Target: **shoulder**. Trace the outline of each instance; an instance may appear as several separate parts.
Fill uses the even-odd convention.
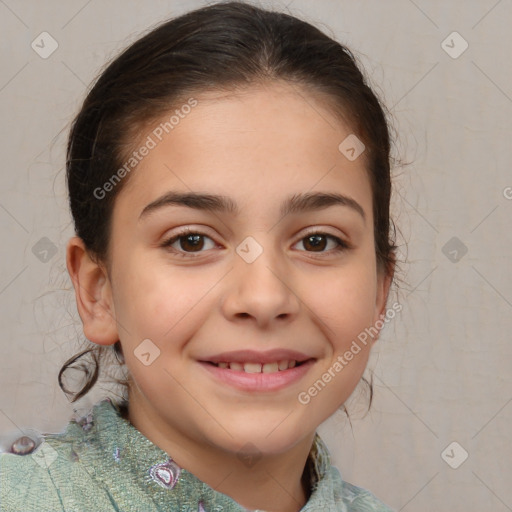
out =
[[[341,477],[337,469],[333,467],[333,476],[336,482],[334,489],[335,501],[338,505],[337,510],[352,512],[396,512],[377,498],[373,493],[366,489],[354,485],[341,479]]]
[[[97,452],[99,448],[94,431],[90,426],[90,417],[79,422],[73,421],[69,422],[64,432],[40,434],[36,443],[26,438],[21,438],[12,443],[10,451],[0,453],[0,494],[1,512],[52,512],[73,510],[75,512],[85,510],[112,510],[111,504],[95,474],[94,462],[98,459]]]
[[[396,512],[381,501],[370,491],[352,484],[343,480],[338,468],[332,465],[328,449],[317,434],[312,452],[313,468],[319,478],[313,485],[313,492],[308,503],[303,511],[312,512],[319,510],[326,510],[334,512]]]
[[[44,503],[48,510],[62,510],[57,490],[48,463],[52,459],[54,450],[43,441],[35,450],[24,454],[18,454],[7,452],[0,453],[0,503],[2,503],[2,512],[34,511],[41,510],[41,504]]]

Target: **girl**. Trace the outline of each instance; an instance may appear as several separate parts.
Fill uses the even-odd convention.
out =
[[[128,369],[127,394],[120,402],[107,398],[95,404],[88,416],[70,421],[64,433],[44,435],[37,448],[24,437],[1,457],[1,511],[245,511],[391,511],[370,492],[343,481],[315,429],[345,403],[362,377],[372,347],[389,312],[386,305],[395,265],[395,244],[390,232],[390,139],[384,112],[347,49],[304,21],[235,1],[199,9],[164,23],[130,46],[106,68],[90,91],[70,130],[67,158],[67,185],[76,234],[67,245],[67,264],[86,338],[102,350],[111,350]],[[72,401],[84,396],[98,377],[98,364],[90,381]],[[66,363],[61,373],[85,351]]]

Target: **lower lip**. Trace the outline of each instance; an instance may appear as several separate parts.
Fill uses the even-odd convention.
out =
[[[275,391],[282,389],[298,381],[308,372],[315,362],[312,358],[298,366],[286,370],[269,373],[247,373],[243,371],[239,371],[221,368],[210,363],[199,361],[200,365],[216,378],[242,391],[260,392]]]

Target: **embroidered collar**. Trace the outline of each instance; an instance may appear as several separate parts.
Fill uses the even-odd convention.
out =
[[[105,485],[115,488],[121,485],[123,492],[136,493],[140,497],[140,493],[149,494],[159,510],[169,510],[169,490],[175,495],[180,508],[186,504],[192,509],[201,512],[213,512],[217,510],[241,511],[246,510],[228,496],[213,489],[186,470],[179,467],[166,452],[150,441],[127,420],[122,417],[122,410],[127,406],[126,402],[117,403],[106,397],[96,404],[87,416],[72,421],[69,425],[67,432],[73,440],[73,446],[70,457],[83,459],[85,469],[99,482],[104,489]],[[306,463],[310,480],[310,494],[309,499],[303,510],[308,510],[315,501],[316,492],[319,485],[323,480],[328,480],[331,463],[329,452],[317,433]]]

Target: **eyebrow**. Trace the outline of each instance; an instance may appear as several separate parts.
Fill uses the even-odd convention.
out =
[[[171,191],[165,194],[148,204],[142,211],[139,217],[139,221],[161,208],[173,205],[186,207],[199,210],[215,212],[226,212],[236,216],[238,215],[239,211],[238,205],[231,198],[221,195],[197,193],[193,192],[183,193]],[[283,217],[289,214],[320,210],[333,206],[339,205],[348,207],[360,214],[363,220],[366,221],[365,211],[359,203],[352,198],[348,196],[336,193],[317,192],[313,193],[295,194],[287,198],[282,204],[280,210],[280,215]]]

